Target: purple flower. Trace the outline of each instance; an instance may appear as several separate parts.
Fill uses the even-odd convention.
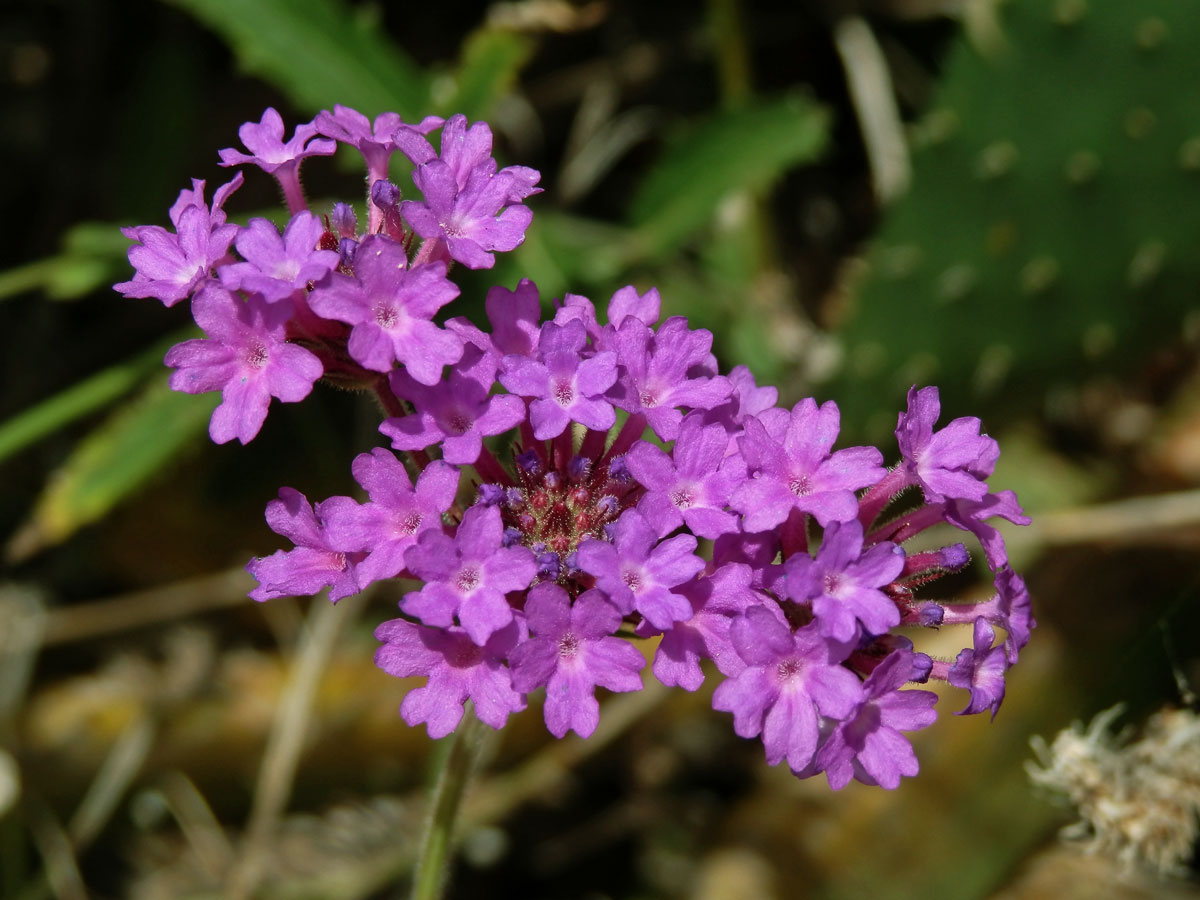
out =
[[[396,677],[427,676],[427,685],[409,691],[400,707],[400,715],[410,727],[425,722],[430,738],[438,739],[456,730],[463,714],[463,704],[468,698],[473,702],[475,714],[481,721],[497,729],[503,727],[509,714],[526,708],[522,696],[512,688],[510,673],[502,662],[518,641],[520,634],[518,623],[514,622],[494,635],[483,647],[475,645],[461,628],[435,629],[413,624],[401,618],[382,623],[376,630],[375,637],[384,642],[375,653],[375,665]]]
[[[484,332],[464,317],[448,320],[447,326],[463,339],[494,358],[497,369],[503,357],[510,354],[531,357],[536,355],[540,333],[539,324],[541,309],[537,285],[528,279],[522,279],[514,292],[498,285],[490,288],[485,299],[485,311],[492,329],[490,334]]]
[[[211,212],[204,200],[205,181],[193,180],[193,190],[183,190],[170,211],[170,220],[177,229],[174,234],[159,226],[138,226],[121,229],[124,236],[139,243],[129,248],[128,258],[136,270],[133,280],[114,285],[114,289],[129,297],[154,297],[169,307],[190,295],[209,275],[210,268],[225,257],[239,227],[227,223],[222,203],[244,182],[239,172],[232,180],[216,191]]]
[[[915,776],[920,768],[910,742],[899,732],[923,729],[935,721],[937,695],[927,691],[899,689],[913,677],[913,655],[911,651],[898,650],[891,653],[875,668],[862,685],[863,699],[854,712],[837,724],[817,753],[815,764],[817,769],[825,771],[831,788],[839,791],[853,778],[870,785],[878,785],[890,790],[898,787],[902,776]]]
[[[975,620],[973,632],[973,648],[962,650],[949,670],[948,679],[953,686],[969,690],[970,698],[967,706],[955,715],[975,714],[989,708],[993,720],[1003,700],[1005,692],[1005,675],[1008,665],[1004,646],[993,646],[995,632],[982,616]]]
[[[333,112],[321,111],[313,122],[316,132],[354,147],[363,155],[368,171],[367,183],[372,184],[377,180],[387,178],[390,156],[399,146],[396,140],[396,132],[403,128],[405,133],[425,134],[441,126],[444,119],[434,116],[425,117],[419,125],[406,125],[397,112],[383,112],[372,121],[355,109],[335,104]]]
[[[711,540],[737,529],[737,517],[725,509],[731,494],[746,478],[745,462],[738,456],[724,456],[729,442],[725,431],[720,425],[704,426],[698,415],[690,415],[684,419],[671,455],[650,442],[640,441],[626,454],[626,463],[633,476],[648,491],[638,503],[638,509],[662,536],[685,524],[694,534]]]
[[[291,218],[282,236],[271,222],[260,218],[251,219],[247,227],[240,229],[234,243],[238,251],[247,261],[224,266],[220,271],[221,281],[226,288],[258,293],[269,301],[281,300],[307,288],[308,284],[320,279],[339,264],[338,252],[316,249],[325,227],[311,212],[302,211]]]
[[[899,415],[896,435],[909,477],[921,486],[928,502],[933,503],[948,498],[981,501],[987,493],[986,478],[992,473],[999,450],[994,439],[979,433],[980,419],[973,417],[956,418],[935,434],[932,427],[940,414],[940,401],[937,387],[927,387],[919,390],[914,386],[908,391],[908,411]]]
[[[268,108],[259,123],[247,122],[240,127],[238,133],[245,147],[250,151],[249,155],[233,148],[222,149],[219,154],[223,166],[252,164],[275,176],[282,188],[291,213],[297,213],[305,208],[298,175],[300,163],[308,156],[331,156],[336,150],[336,141],[315,138],[317,131],[312,123],[298,126],[292,139],[285,144],[283,140],[284,129],[282,119],[276,109]]]
[[[745,435],[738,440],[751,477],[734,491],[729,505],[744,515],[743,526],[749,532],[766,531],[780,526],[794,509],[813,515],[822,526],[855,518],[859,508],[854,491],[883,478],[882,454],[874,447],[856,447],[830,452],[839,432],[840,416],[836,403],[830,401],[818,407],[814,399],[808,398],[799,402],[790,412],[774,408],[745,421]]]
[[[543,325],[538,347],[540,360],[514,355],[505,356],[500,381],[513,394],[533,398],[530,408],[530,419],[537,441],[558,437],[573,421],[603,432],[615,423],[615,415],[611,403],[602,397],[616,380],[616,356],[610,352],[600,352],[588,358],[582,356],[587,339],[583,325],[575,321],[564,327],[551,322]]]
[[[271,396],[286,402],[298,402],[307,396],[324,371],[320,362],[311,352],[286,342],[286,327],[292,311],[290,302],[271,304],[254,294],[244,303],[225,290],[211,284],[202,289],[191,305],[194,318],[209,338],[185,341],[172,347],[165,357],[165,364],[178,370],[169,378],[172,389],[190,394],[222,390],[222,402],[213,413],[208,432],[215,443],[225,443],[235,438],[245,445],[258,433],[266,417]]]
[[[994,621],[1006,630],[1006,638],[1004,644],[1007,659],[1010,665],[1017,662],[1019,651],[1027,645],[1030,639],[1032,630],[1037,624],[1032,614],[1031,598],[1023,578],[1010,568],[1006,567],[996,574],[994,581],[997,592],[994,599],[995,604]]]
[[[434,385],[440,380],[443,366],[457,362],[462,356],[462,342],[457,336],[435,325],[431,320],[440,308],[458,296],[458,287],[446,279],[446,269],[443,263],[432,263],[408,269],[404,247],[385,237],[376,235],[365,238],[354,257],[355,279],[334,272],[318,285],[309,296],[309,304],[317,314],[353,325],[347,350],[363,366],[374,371],[388,372],[398,360],[421,384]]]
[[[729,400],[703,413],[702,417],[705,424],[721,424],[731,435],[740,432],[747,418],[758,415],[775,406],[778,398],[778,390],[773,386],[759,387],[747,366],[740,365],[733,368],[726,376],[732,387],[732,393]]]
[[[753,533],[738,532],[722,534],[713,544],[713,566],[718,567],[733,563],[749,565],[752,573],[752,583],[755,588],[763,588],[765,579],[781,549],[780,534],[776,531],[768,531]]]
[[[851,649],[823,637],[813,623],[792,633],[782,617],[763,606],[754,606],[733,621],[730,631],[733,645],[747,666],[741,673],[718,686],[713,696],[713,709],[734,713],[734,732],[747,739],[761,734],[768,764],[775,765],[786,759],[793,772],[802,772],[811,764],[817,748],[820,721],[817,714],[843,720],[850,715],[862,700],[862,689],[856,676],[839,664]]]
[[[996,573],[994,580],[996,592],[990,599],[978,603],[950,604],[945,607],[943,618],[944,624],[971,624],[980,616],[991,625],[1003,628],[1006,634],[1004,646],[1007,663],[1016,664],[1020,650],[1026,646],[1031,636],[1031,629],[1037,626],[1032,614],[1030,595],[1023,578],[1006,565]]]
[[[513,685],[516,690],[527,693],[542,685],[546,686],[544,716],[548,730],[560,739],[571,729],[585,739],[594,732],[599,720],[599,706],[594,694],[596,685],[618,692],[638,691],[643,687],[640,672],[645,666],[645,659],[632,645],[612,636],[621,625],[622,615],[597,591],[586,591],[572,604],[565,590],[553,583],[543,583],[530,590],[525,607],[525,616],[533,637],[518,646],[510,656]]]
[[[690,618],[693,614],[692,606],[685,597],[670,589],[687,581],[704,569],[704,561],[694,554],[697,544],[695,536],[685,534],[657,543],[656,532],[639,512],[627,509],[615,523],[613,544],[596,539],[583,541],[577,552],[579,568],[596,577],[596,584],[625,616],[637,610],[654,628],[665,631],[675,622]]]
[[[990,568],[995,571],[1007,566],[1006,546],[1002,534],[985,521],[990,518],[999,517],[1018,525],[1029,525],[1031,521],[1023,512],[1013,491],[1006,490],[995,494],[988,493],[980,501],[950,499],[945,502],[943,515],[946,521],[962,530],[971,532],[979,540]]]
[[[309,394],[317,377],[374,390],[390,416],[380,427],[398,453],[377,448],[354,459],[353,474],[370,499],[334,496],[315,505],[288,487],[266,509],[267,522],[293,545],[246,566],[258,578],[254,599],[328,591],[334,602],[385,578],[405,579],[401,617],[380,626],[376,664],[393,675],[426,679],[404,699],[400,715],[440,738],[458,727],[469,699],[481,720],[499,729],[533,691],[545,688],[544,718],[552,734],[592,736],[600,722],[597,688],[628,692],[642,687],[643,652],[622,639],[623,621],[641,638],[659,637],[652,670],[661,683],[696,691],[714,665],[724,678],[711,697],[715,709],[730,712],[738,735],[761,738],[767,758],[805,778],[824,770],[835,790],[854,779],[892,789],[919,767],[906,733],[932,723],[934,695],[902,687],[932,679],[968,689],[967,713],[998,710],[1006,676],[1035,627],[1027,586],[1010,568],[995,517],[1028,523],[1013,493],[987,490],[999,449],[974,418],[956,418],[938,431],[939,391],[913,387],[896,429],[902,461],[888,473],[873,446],[834,450],[841,420],[837,405],[806,399],[788,410],[742,366],[722,376],[709,333],[664,315],[659,291],[622,287],[601,305],[569,292],[543,309],[537,285],[528,280],[486,294],[487,330],[443,310],[460,292],[447,276],[455,261],[480,269],[523,242],[532,214],[522,203],[539,190],[536,170],[496,163],[491,128],[460,115],[408,125],[395,112],[369,118],[337,105],[285,139],[283,120],[273,108],[238,130],[245,148],[221,150],[223,165],[253,164],[278,178],[292,216],[284,227],[257,218],[244,227],[228,223],[223,204],[243,180],[240,173],[207,204],[201,180],[181,192],[169,211],[173,232],[153,225],[126,229],[135,275],[116,289],[174,304],[188,296],[205,335],[170,350],[172,388],[223,393],[209,429],[216,442],[254,438],[275,398],[290,403]],[[367,223],[344,202],[322,220],[307,209],[298,175],[304,158],[333,153],[340,142],[358,149],[367,165]],[[910,539],[945,522],[976,536],[994,573],[995,592],[967,603],[924,591],[930,583],[969,564],[966,546],[939,541],[905,554]],[[918,653],[900,628],[972,625],[973,645],[951,660]],[[413,162],[414,197],[406,199],[388,171],[398,149]],[[919,484],[924,504],[893,503]],[[487,446],[515,432],[510,453]],[[461,495],[459,466],[473,468]]]
[[[641,413],[660,440],[672,440],[676,438],[683,415],[677,407],[709,409],[723,402],[730,394],[731,386],[725,377],[694,376],[692,370],[709,360],[713,334],[705,330],[690,330],[685,318],[675,316],[667,320],[654,335],[638,317],[627,315],[612,340],[623,371],[612,394],[614,404],[631,413]]]
[[[332,228],[342,240],[349,240],[357,246],[355,239],[357,235],[357,216],[352,206],[343,202],[335,202],[330,217],[330,223]]]
[[[598,349],[608,350],[613,349],[610,337],[616,333],[614,328],[601,328],[597,320],[595,307],[589,299],[580,295],[565,293],[561,300],[554,301],[556,307],[553,322],[564,327],[573,321],[579,321],[584,325],[586,332]]]
[[[618,329],[627,317],[635,318],[651,328],[658,322],[661,310],[661,300],[658,290],[653,287],[640,296],[634,286],[630,285],[617,290],[610,299],[607,310],[608,322],[614,329]]]
[[[456,614],[464,630],[477,645],[483,646],[493,634],[508,625],[513,620],[513,611],[506,598],[506,593],[526,589],[538,572],[533,552],[523,546],[502,547],[502,514],[496,506],[475,506],[467,510],[453,538],[435,529],[428,530],[405,554],[407,569],[426,583],[420,590],[406,594],[402,602],[403,610],[432,626],[449,627]]]
[[[370,551],[359,567],[359,581],[363,588],[375,581],[396,576],[404,570],[406,552],[425,530],[441,528],[441,516],[453,503],[460,478],[457,469],[443,462],[433,461],[421,472],[414,487],[403,464],[390,452],[377,447],[369,453],[360,454],[353,462],[352,471],[356,480],[367,492],[370,501],[361,505],[347,497],[328,500],[326,516],[335,545],[345,551]]]
[[[258,601],[287,596],[312,595],[329,586],[332,602],[360,591],[355,575],[355,563],[362,560],[363,554],[349,554],[335,548],[323,520],[326,505],[318,503],[315,511],[304,495],[288,486],[279,490],[279,499],[271,501],[266,507],[266,521],[273,531],[291,540],[296,547],[289,551],[280,550],[268,557],[253,559],[246,567],[260,584],[248,596]]]
[[[169,211],[169,220],[177,226],[184,210],[192,206],[208,209],[204,198],[205,180],[192,179],[192,189],[182,189]],[[227,216],[223,208],[224,203],[233,192],[240,188],[244,180],[242,173],[238,171],[230,181],[216,190],[210,215],[210,223],[214,228],[226,224]]]
[[[689,691],[696,691],[705,679],[700,665],[700,659],[712,659],[720,672],[727,676],[735,676],[745,668],[745,663],[733,647],[729,634],[732,620],[762,600],[751,588],[751,568],[741,564],[730,564],[717,569],[712,575],[699,578],[680,587],[677,591],[686,597],[693,609],[691,617],[674,623],[663,635],[653,660],[653,673],[664,686],[680,686]],[[638,634],[644,634],[648,629],[640,628]]]
[[[442,457],[448,463],[473,465],[481,454],[483,437],[503,433],[523,421],[526,413],[525,404],[520,398],[510,395],[488,396],[491,378],[486,384],[460,371],[461,365],[452,369],[448,378],[431,387],[422,385],[402,370],[390,375],[392,390],[396,395],[412,402],[416,410],[413,415],[386,419],[379,430],[391,438],[393,447],[402,450],[419,450],[441,441]],[[473,354],[480,352],[472,348],[467,351]]]
[[[904,568],[905,556],[903,549],[889,542],[880,543],[863,552],[863,527],[855,520],[832,523],[827,527],[815,559],[804,553],[793,554],[784,565],[784,588],[789,599],[802,604],[811,603],[821,634],[845,643],[855,639],[859,622],[869,635],[882,635],[900,623],[900,613],[894,602],[879,589],[896,579]]]
[[[440,158],[453,174],[460,190],[464,189],[476,171],[488,177],[497,173],[497,164],[492,155],[492,133],[486,122],[477,122],[468,127],[466,115],[456,114],[445,121],[440,140],[441,151]],[[424,136],[433,128],[424,126],[431,120],[427,118],[419,128],[403,128],[394,136],[398,146],[416,166],[420,166],[436,158],[432,146]],[[534,193],[541,192],[535,186],[541,176],[536,170],[521,166],[511,166],[499,172],[512,180],[510,202],[517,202]]]
[[[401,207],[403,215],[417,234],[426,239],[440,239],[444,242],[451,257],[472,269],[491,268],[495,261],[491,251],[511,251],[522,244],[532,217],[532,211],[522,205],[512,205],[512,196],[520,187],[511,173],[487,174],[483,168],[474,169],[465,185],[459,185],[451,168],[443,160],[433,159],[414,170],[413,180],[424,196],[423,202],[404,201]]]

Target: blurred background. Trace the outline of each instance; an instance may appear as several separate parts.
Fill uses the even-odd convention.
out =
[[[1056,834],[1076,813],[1026,775],[1031,742],[1120,703],[1132,737],[1154,711],[1191,704],[1200,678],[1200,95],[1200,15],[1184,0],[1116,4],[1083,0],[768,0],[387,3],[335,0],[44,0],[0,13],[0,182],[9,212],[0,246],[0,541],[0,897],[218,897],[234,872],[261,897],[402,897],[439,747],[395,714],[407,685],[373,668],[373,630],[409,586],[392,583],[360,600],[249,602],[245,561],[280,547],[261,512],[282,484],[316,498],[352,491],[352,456],[381,443],[369,400],[321,387],[302,405],[273,405],[266,429],[249,447],[212,445],[204,431],[215,399],[169,393],[161,355],[191,327],[187,309],[119,297],[109,286],[130,277],[120,225],[167,223],[167,209],[192,177],[224,183],[216,152],[273,105],[291,128],[336,103],[416,121],[432,112],[489,120],[503,161],[539,167],[543,186],[526,244],[487,272],[464,273],[456,314],[479,315],[487,286],[533,277],[547,300],[570,290],[602,302],[620,285],[659,286],[665,310],[712,330],[724,368],[744,362],[789,405],[808,395],[839,402],[846,444],[871,440],[896,459],[891,430],[909,384],[939,384],[944,418],[977,414],[1004,450],[992,489],[1015,488],[1036,525],[1006,532],[1015,566],[1027,575],[1039,624],[994,723],[949,715],[966,697],[948,688],[939,723],[914,737],[923,772],[891,793],[854,784],[841,792],[763,764],[761,744],[735,738],[728,716],[710,710],[711,683],[694,695],[656,690],[604,700],[600,732],[588,742],[549,738],[535,702],[492,741],[467,808],[451,896],[550,898],[804,898],[1198,896],[1185,870],[1170,881],[1061,846]],[[312,206],[362,198],[359,160],[350,153],[304,166]],[[253,170],[230,205],[233,218],[282,213],[273,180]],[[966,639],[950,628],[918,648],[952,657]],[[952,587],[964,597],[990,588],[980,565]]]

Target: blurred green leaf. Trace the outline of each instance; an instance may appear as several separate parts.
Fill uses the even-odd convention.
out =
[[[46,486],[29,519],[7,546],[9,559],[22,560],[47,547],[63,541],[81,527],[98,520],[165,466],[179,451],[202,435],[219,396],[214,394],[188,395],[169,390],[165,379],[158,379],[85,438]]]
[[[182,334],[176,334],[135,357],[101,371],[0,424],[0,462],[74,420],[96,411],[113,402],[145,380],[148,374],[162,367],[162,358],[169,347],[186,337]]]
[[[601,285],[609,285],[625,275],[634,255],[633,234],[625,227],[551,210],[538,209],[526,234],[526,240],[517,253],[501,256],[494,271],[494,283],[515,284],[522,277],[530,278],[538,284],[543,297],[557,297],[568,291],[580,292]]]
[[[418,121],[429,112],[430,90],[428,75],[396,45],[387,39],[384,30],[359,18],[353,8],[336,0],[167,0],[192,14],[222,37],[230,45],[244,69],[283,90],[296,105],[314,111],[339,103],[351,106],[371,116],[384,111],[397,111],[405,120]]]
[[[457,70],[446,78],[453,89],[443,102],[438,101],[437,108],[445,115],[463,113],[471,120],[487,117],[496,101],[512,90],[518,74],[532,55],[535,43],[528,36],[507,30],[484,28],[473,32],[464,42]]]
[[[825,146],[828,132],[828,115],[820,106],[802,96],[790,95],[728,111],[720,112],[675,139],[640,186],[632,204],[631,220],[638,233],[637,243],[643,256],[670,251],[711,220],[722,198],[737,190],[762,190],[792,166],[816,159]]]
[[[83,297],[119,278],[122,272],[125,254],[130,242],[115,225],[107,223],[80,223],[70,228],[63,237],[61,253],[0,273],[0,300],[30,292],[41,291],[54,300],[71,300]]]
[[[64,236],[62,244],[65,253],[99,257],[124,259],[131,240],[120,232],[120,227],[109,222],[82,222],[71,227]]]

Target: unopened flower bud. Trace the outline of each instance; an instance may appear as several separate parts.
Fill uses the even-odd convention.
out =
[[[370,195],[371,202],[385,212],[394,209],[401,200],[401,192],[398,186],[384,179],[380,179],[371,184]]]
[[[962,568],[969,562],[969,555],[965,545],[960,543],[945,547],[940,550],[940,563],[945,569],[956,570]]]
[[[918,605],[914,608],[913,612],[916,624],[928,627],[933,627],[940,626],[944,620],[945,611],[942,606],[934,602],[926,602]]]
[[[515,457],[515,461],[518,467],[524,472],[532,476],[538,475],[542,470],[541,462],[536,452],[532,450],[528,450],[519,454]]]
[[[562,565],[560,558],[557,553],[547,552],[538,555],[536,560],[538,568],[537,571],[540,577],[551,580],[557,580],[560,576]]]
[[[932,658],[927,654],[920,652],[915,652],[913,656],[913,665],[910,680],[916,683],[927,683],[933,666]]]
[[[339,202],[334,205],[330,219],[330,224],[341,238],[354,239],[357,234],[357,221],[355,212],[349,204],[343,202]]]
[[[609,463],[608,472],[610,479],[619,483],[628,483],[632,478],[626,463],[624,455],[613,458]]]
[[[500,504],[503,500],[505,496],[505,489],[500,485],[486,483],[480,485],[478,493],[479,499],[479,503],[485,506],[494,506]]]
[[[341,238],[338,245],[339,261],[340,265],[346,268],[352,268],[359,244],[353,238]]]
[[[573,551],[566,556],[564,562],[567,575],[572,577],[580,573],[580,569],[578,565],[578,560],[577,551]]]

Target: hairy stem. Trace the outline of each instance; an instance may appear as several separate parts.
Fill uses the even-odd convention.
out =
[[[454,841],[454,831],[462,799],[475,762],[483,743],[482,725],[474,715],[469,703],[463,719],[449,739],[450,745],[441,764],[431,802],[431,809],[417,861],[412,894],[413,900],[437,900],[442,897]]]

